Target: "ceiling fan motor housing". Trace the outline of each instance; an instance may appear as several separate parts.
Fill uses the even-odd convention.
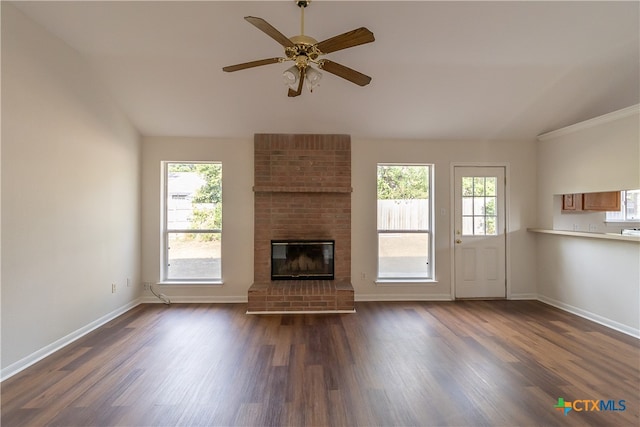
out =
[[[297,61],[301,56],[308,60],[315,61],[322,53],[317,47],[317,41],[311,37],[302,35],[290,37],[295,46],[285,48],[285,53],[288,59]]]

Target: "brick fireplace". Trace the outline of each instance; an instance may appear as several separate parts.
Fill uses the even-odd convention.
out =
[[[354,311],[354,293],[351,281],[351,151],[350,135],[270,134],[255,134],[254,139],[255,149],[254,202],[254,282],[248,292],[248,312],[335,311]],[[306,240],[311,239],[335,240],[334,280],[297,280],[271,281],[271,241],[276,240]]]

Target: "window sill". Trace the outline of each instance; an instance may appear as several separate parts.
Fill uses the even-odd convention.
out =
[[[173,285],[182,286],[193,286],[197,287],[202,286],[208,287],[213,286],[223,286],[223,281],[218,281],[165,281],[157,282],[156,285],[161,286],[175,286]]]
[[[389,287],[402,285],[409,286],[435,286],[439,281],[432,279],[418,279],[414,278],[404,279],[395,278],[383,279],[378,278],[375,282],[376,286],[380,286],[382,287],[389,286]]]

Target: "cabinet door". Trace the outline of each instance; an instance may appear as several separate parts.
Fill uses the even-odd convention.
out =
[[[615,191],[612,192],[584,193],[582,197],[583,210],[600,211],[619,211],[621,206],[620,191]]]
[[[565,211],[576,211],[577,209],[577,204],[576,204],[578,197],[578,195],[574,194],[564,194],[562,197],[562,210]]]

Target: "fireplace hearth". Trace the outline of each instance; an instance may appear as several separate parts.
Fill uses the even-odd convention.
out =
[[[332,240],[271,240],[271,280],[334,280],[334,248],[335,242]]]

